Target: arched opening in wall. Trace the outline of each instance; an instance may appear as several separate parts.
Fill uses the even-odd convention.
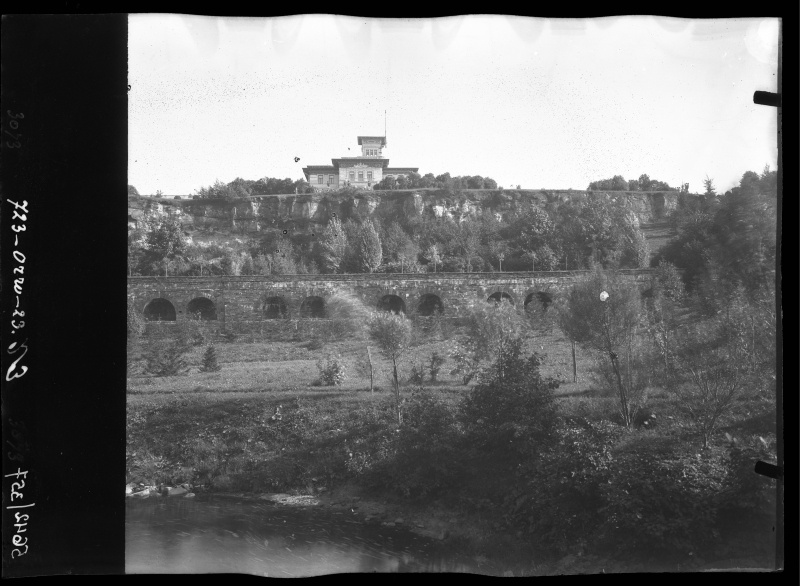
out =
[[[505,302],[509,303],[513,305],[514,301],[512,297],[507,293],[503,292],[496,292],[488,297],[487,302],[498,304]]]
[[[393,313],[397,314],[401,312],[404,314],[406,313],[406,305],[402,298],[396,295],[384,295],[379,301],[376,308],[380,311],[390,311]]]
[[[300,310],[301,316],[305,318],[326,318],[326,311],[324,299],[318,296],[310,296],[303,300]]]
[[[144,319],[147,321],[176,321],[176,314],[174,306],[168,300],[161,298],[157,298],[150,301],[144,308]]]
[[[434,294],[429,293],[421,296],[418,308],[418,314],[425,317],[443,313],[443,304],[440,298]]]
[[[203,297],[199,297],[191,300],[187,306],[187,313],[190,318],[205,320],[217,320],[216,308],[214,302],[207,298]]]
[[[278,319],[287,317],[288,313],[288,309],[285,300],[279,296],[267,298],[263,308],[265,319]]]
[[[546,311],[553,302],[552,294],[542,291],[531,293],[525,298],[524,306],[526,310],[532,310],[540,308]]]

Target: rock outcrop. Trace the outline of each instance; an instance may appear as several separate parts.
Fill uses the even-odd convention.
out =
[[[587,197],[590,192],[569,190],[473,190],[455,191],[422,189],[398,191],[365,191],[329,194],[281,195],[255,196],[244,200],[228,201],[186,199],[153,199],[129,195],[129,223],[141,221],[147,213],[170,216],[178,220],[186,232],[199,231],[209,233],[242,234],[255,233],[271,228],[311,231],[322,229],[331,218],[369,217],[396,218],[427,214],[438,217],[449,217],[457,221],[467,217],[491,213],[500,219],[533,202],[541,206],[552,205]],[[595,192],[614,201],[620,199],[641,225],[662,222],[669,212],[676,209],[681,193],[671,192]]]

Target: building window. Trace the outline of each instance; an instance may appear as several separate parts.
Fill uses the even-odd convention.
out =
[[[318,175],[318,184],[323,184],[324,179],[322,178],[325,176],[321,175]]]
[[[334,179],[334,175],[329,175],[329,184],[333,184],[335,183]]]
[[[359,171],[358,174],[358,180],[359,182],[363,182],[364,178],[363,179],[364,175],[363,172]]]
[[[349,174],[349,179],[351,182],[355,180],[355,173],[354,171],[350,171]]]
[[[371,172],[367,172],[367,180],[371,182],[373,179],[373,173]]]

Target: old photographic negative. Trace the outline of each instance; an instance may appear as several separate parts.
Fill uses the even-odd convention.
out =
[[[136,14],[129,19],[128,317],[126,567],[127,573],[228,572],[287,577],[352,572],[459,572],[504,576],[776,568],[777,480],[754,473],[757,460],[779,465],[776,423],[777,371],[776,240],[779,197],[778,108],[753,103],[754,91],[779,92],[779,18],[697,20],[644,16],[574,19],[479,16],[396,20],[317,15],[258,19]]]

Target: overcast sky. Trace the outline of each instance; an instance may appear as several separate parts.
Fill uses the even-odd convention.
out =
[[[499,16],[472,16],[414,20],[374,19],[317,15],[274,18],[225,18],[172,15],[133,15],[129,29],[129,182],[143,194],[186,195],[219,179],[274,177],[300,179],[304,165],[331,164],[330,158],[358,154],[357,135],[383,135],[386,110],[389,165],[419,167],[420,173],[491,176],[503,187],[585,189],[589,182],[619,174],[630,180],[643,173],[676,186],[688,181],[691,191],[700,191],[707,174],[722,191],[734,186],[745,171],[777,166],[777,109],[752,104],[754,90],[777,91],[778,19],[691,20],[656,17],[615,17],[596,19],[541,19]]]

